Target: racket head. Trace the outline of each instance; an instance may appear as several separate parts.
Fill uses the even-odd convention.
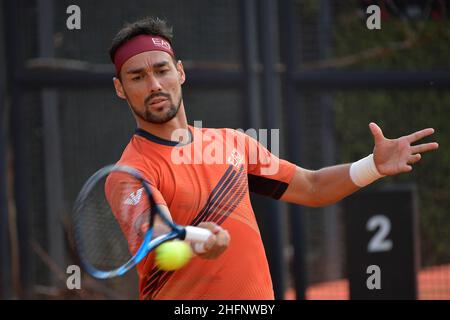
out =
[[[173,222],[155,205],[150,186],[136,169],[126,166],[110,165],[99,170],[86,181],[75,202],[72,218],[73,224],[73,239],[81,265],[91,276],[101,279],[105,279],[123,275],[143,259],[148,253],[152,249],[163,242],[178,237],[178,232],[172,230]],[[153,227],[156,215],[160,217],[162,222],[167,225],[170,231],[163,237],[156,238]]]

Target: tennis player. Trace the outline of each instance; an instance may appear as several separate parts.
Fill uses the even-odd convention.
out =
[[[137,123],[137,128],[118,163],[136,168],[144,175],[153,188],[157,204],[178,224],[195,225],[209,229],[215,234],[208,240],[204,252],[199,252],[185,268],[170,272],[158,270],[154,265],[151,255],[138,265],[141,299],[274,299],[272,284],[267,259],[249,196],[250,191],[292,203],[315,207],[328,205],[336,202],[380,178],[411,171],[413,165],[421,159],[421,154],[438,148],[438,143],[411,144],[435,132],[431,127],[396,139],[386,139],[381,129],[374,123],[368,124],[375,141],[372,154],[354,163],[333,166],[314,171],[305,169],[275,156],[254,139],[236,130],[199,128],[188,125],[182,91],[186,78],[182,62],[178,60],[172,46],[172,28],[164,21],[157,18],[146,18],[122,27],[113,40],[109,54],[117,72],[113,80],[117,96],[126,100]],[[139,231],[142,216],[130,216],[127,224]],[[142,205],[143,213],[149,205]],[[215,112],[213,103],[210,112]]]

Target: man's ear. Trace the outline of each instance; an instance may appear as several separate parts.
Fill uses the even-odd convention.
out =
[[[177,63],[176,66],[179,78],[180,85],[184,83],[186,79],[186,75],[185,74],[183,65],[180,59]]]
[[[113,81],[117,96],[122,99],[126,99],[126,95],[125,95],[121,81],[116,77],[113,77]]]

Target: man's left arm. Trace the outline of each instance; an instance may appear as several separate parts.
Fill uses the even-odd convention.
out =
[[[421,160],[421,153],[436,150],[439,145],[435,142],[413,145],[411,145],[415,142],[434,133],[434,129],[430,128],[424,129],[396,139],[389,139],[385,138],[381,130],[375,123],[371,123],[369,127],[374,138],[375,146],[372,154],[365,158],[351,164],[345,164],[328,167],[315,171],[297,167],[294,175],[288,187],[280,199],[284,201],[314,207],[318,207],[332,204],[342,199],[383,176],[390,176],[405,172],[411,172],[413,163],[414,164]]]

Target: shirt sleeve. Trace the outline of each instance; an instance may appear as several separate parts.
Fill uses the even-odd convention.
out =
[[[295,173],[296,165],[285,160],[280,159],[252,137],[246,135],[246,145],[245,143],[248,168],[248,176],[249,190],[252,192],[273,198],[278,199],[282,196],[288,187]]]
[[[150,200],[141,182],[129,175],[121,172],[113,172],[106,178],[105,189],[105,193],[106,199],[124,235],[128,242],[131,253],[134,254],[139,247],[143,239],[143,236],[148,228],[149,217],[151,205]],[[159,191],[151,181],[146,181],[149,183],[155,205],[166,205],[164,199]]]

